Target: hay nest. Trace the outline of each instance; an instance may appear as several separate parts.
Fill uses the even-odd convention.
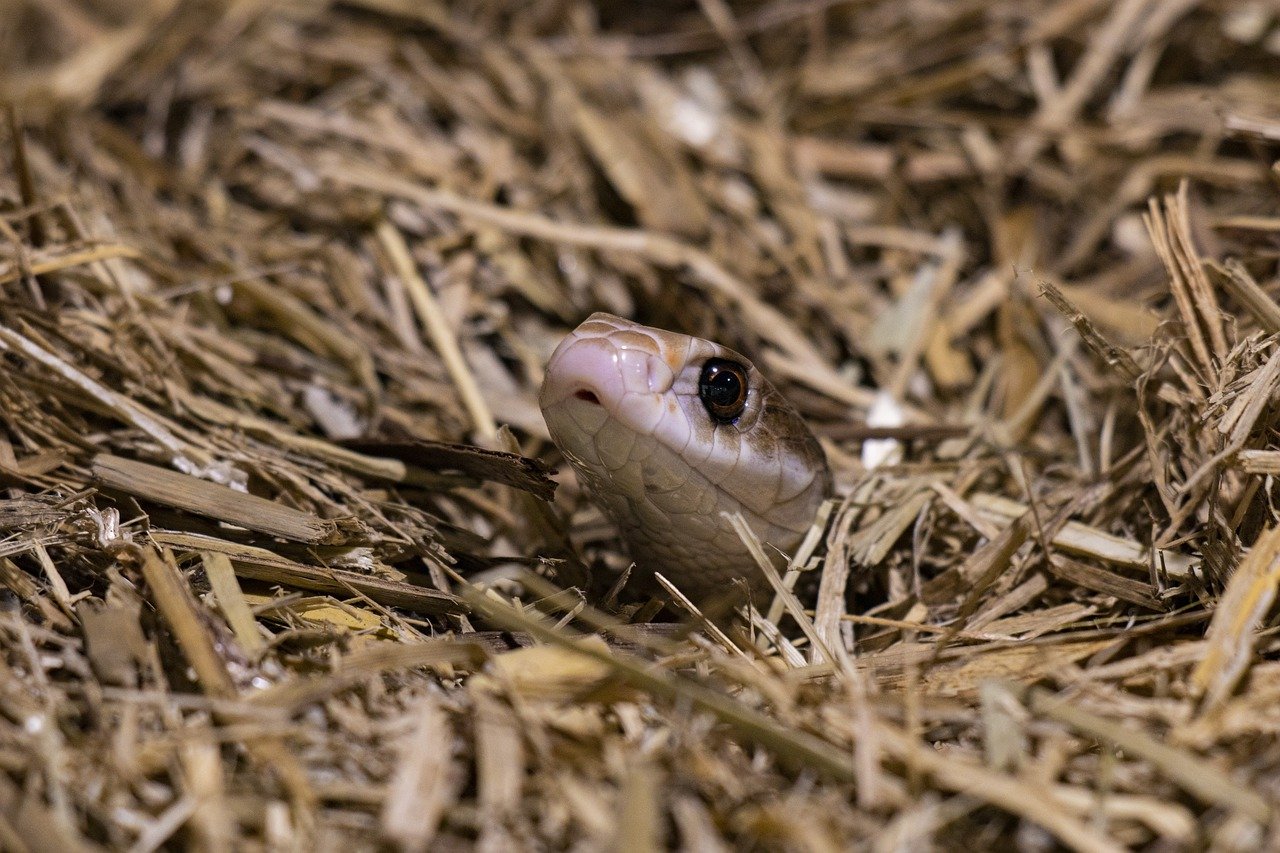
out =
[[[1280,21],[1267,2],[839,2],[239,2],[15,0],[0,23],[0,98],[6,102],[0,172],[0,847],[15,850],[554,848],[1021,849],[1247,849],[1280,844],[1280,664],[1271,608],[1280,574],[1276,473],[1280,473],[1280,312],[1277,277]],[[560,473],[534,400],[544,359],[566,329],[599,308],[731,344],[753,356],[813,423],[836,470],[840,493],[769,600],[725,630],[688,614],[686,630],[666,631],[618,579],[626,556],[566,471]]]

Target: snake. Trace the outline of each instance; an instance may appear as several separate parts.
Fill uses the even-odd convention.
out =
[[[744,590],[764,593],[769,587],[763,571],[730,519],[739,513],[780,566],[812,526],[820,504],[832,493],[832,475],[822,448],[800,414],[745,356],[710,340],[647,326],[607,313],[595,312],[560,341],[547,363],[538,401],[551,439],[575,472],[582,489],[615,525],[642,578],[659,572],[694,602]]]

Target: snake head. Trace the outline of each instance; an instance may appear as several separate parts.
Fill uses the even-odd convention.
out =
[[[576,472],[587,493],[616,524],[639,570],[663,574],[694,599],[725,589],[734,577],[761,588],[761,573],[723,513],[740,512],[762,540],[787,553],[795,548],[812,522],[820,502],[830,493],[831,479],[824,453],[798,413],[744,356],[714,342],[641,325],[609,314],[595,313],[564,338],[548,362],[539,400],[552,439]]]

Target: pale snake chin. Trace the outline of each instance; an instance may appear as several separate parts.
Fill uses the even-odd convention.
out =
[[[609,314],[595,313],[564,338],[548,362],[539,400],[551,437],[575,470],[585,490],[617,526],[642,577],[659,571],[696,602],[741,589],[768,590],[762,572],[723,513],[739,512],[770,552],[791,553],[813,523],[818,507],[831,492],[831,476],[823,451],[799,414],[744,356],[710,341],[641,325]]]

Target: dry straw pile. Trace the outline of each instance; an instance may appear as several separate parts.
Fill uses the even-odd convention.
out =
[[[778,0],[689,2],[9,0],[0,22],[0,480],[0,847],[7,849],[656,849],[1250,849],[1280,845],[1280,662],[1271,606],[1280,576],[1279,470],[1280,16],[1274,3],[1221,0]],[[553,501],[546,467],[557,463],[533,398],[557,337],[598,308],[733,344],[756,358],[823,436],[841,491],[778,596],[726,631],[689,616],[687,632],[621,625],[654,616],[627,588],[605,595],[624,559],[608,527],[565,477]]]

